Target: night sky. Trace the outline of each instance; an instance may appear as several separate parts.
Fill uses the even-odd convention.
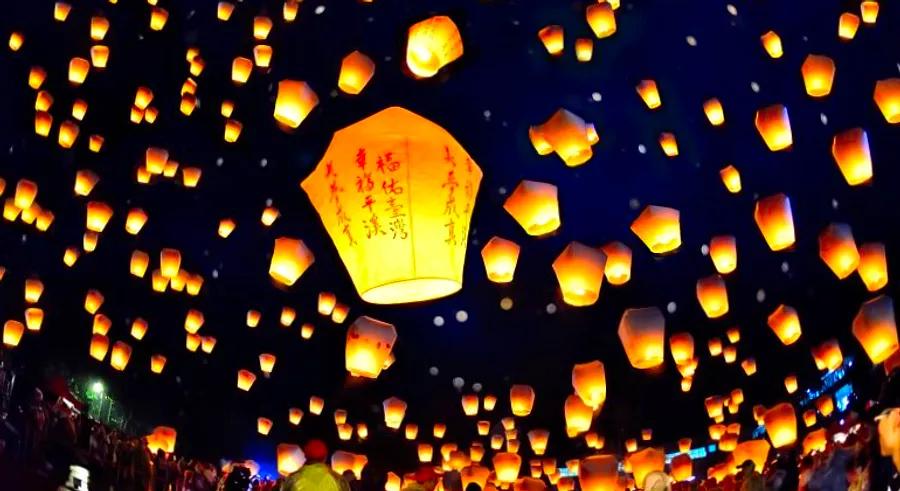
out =
[[[351,422],[368,422],[370,438],[335,446],[368,454],[375,473],[412,467],[416,446],[385,428],[380,403],[392,395],[408,401],[407,417],[428,438],[433,421],[449,424],[447,440],[466,446],[476,437],[474,421],[462,415],[455,376],[501,397],[491,421],[509,414],[508,385],[530,383],[538,393],[534,413],[519,423],[520,435],[537,426],[551,430],[549,453],[563,459],[588,454],[582,439],[565,439],[562,403],[571,392],[571,365],[599,358],[607,368],[608,401],[594,424],[614,453],[646,427],[670,449],[680,436],[708,439],[703,397],[742,388],[747,396],[738,418],[749,438],[752,406],[788,400],[781,380],[795,371],[803,387],[819,383],[810,347],[832,337],[859,362],[857,378],[875,381],[879,376],[849,330],[860,304],[873,297],[855,274],[840,282],[819,258],[817,236],[831,221],[851,224],[856,243],[884,242],[892,278],[896,271],[900,130],[888,124],[871,98],[876,80],[899,76],[900,9],[883,1],[876,26],[861,25],[855,39],[846,43],[836,36],[841,12],[858,12],[858,2],[822,0],[766,1],[622,1],[615,36],[595,41],[593,61],[579,64],[574,58],[573,39],[593,36],[583,17],[587,2],[521,1],[304,1],[293,24],[283,22],[279,1],[239,2],[229,22],[219,22],[214,1],[160,1],[170,18],[161,33],[148,29],[149,5],[136,0],[76,2],[66,23],[53,21],[53,1],[4,4],[0,33],[25,32],[23,49],[0,53],[0,173],[10,197],[20,177],[39,183],[38,201],[57,217],[45,234],[19,222],[0,224],[0,263],[8,269],[0,285],[2,319],[22,319],[24,278],[38,276],[46,285],[40,304],[47,316],[40,334],[27,334],[14,355],[33,372],[66,365],[72,373],[99,377],[148,424],[177,427],[179,453],[207,457],[274,459],[274,445],[319,436],[337,444],[331,413],[336,408],[348,409]],[[331,240],[299,183],[313,170],[335,131],[396,104],[444,126],[485,172],[471,226],[463,290],[448,298],[413,305],[375,306],[360,300]],[[624,308],[656,306],[666,313],[666,332],[691,331],[701,360],[691,393],[683,394],[673,361],[649,373],[631,368],[615,332]],[[598,303],[581,309],[564,305],[550,264],[573,239],[595,247],[619,239],[634,250],[632,280],[624,286],[603,285]],[[459,27],[466,53],[431,79],[415,80],[404,68],[406,31],[411,24],[435,14],[450,16]],[[346,326],[361,314],[397,325],[396,363],[373,382],[350,378],[343,366]],[[543,123],[561,107],[594,124],[601,139],[587,165],[568,169],[556,155],[538,156],[528,139],[528,126]],[[557,184],[563,225],[552,237],[529,238],[501,205],[522,178]],[[155,257],[163,246],[181,249],[183,267],[206,278],[200,296],[158,294],[128,272],[129,257],[136,247]],[[695,281],[716,271],[701,247],[720,233],[737,237],[739,269],[727,277],[731,312],[721,320],[707,320],[695,297]],[[34,92],[26,83],[31,65],[45,67],[55,123],[66,118],[76,96],[90,103],[77,144],[67,151],[33,131]],[[81,306],[87,289],[98,288],[107,298],[101,310],[114,321],[109,339],[130,342],[135,353],[123,374],[88,357],[91,317]],[[677,253],[656,258],[628,228],[645,204],[680,209],[683,244]],[[755,199],[781,192],[791,197],[798,242],[787,252],[770,252],[752,219]],[[849,187],[831,157],[832,136],[855,126],[868,131],[875,179],[866,186]],[[315,254],[316,262],[291,288],[277,288],[267,274],[273,239],[281,236],[300,237]],[[295,132],[281,131],[272,116],[279,79],[305,80],[321,102]],[[133,178],[148,146],[165,147],[175,161],[204,169],[199,186],[189,190],[169,179],[143,186]],[[110,19],[108,69],[91,72],[83,86],[73,87],[65,79],[70,57],[88,57],[90,16],[100,14]],[[252,17],[267,14],[275,21],[268,42],[275,50],[270,71],[255,70],[245,86],[230,81],[231,59],[253,55]],[[495,234],[523,246],[514,283],[502,287],[486,280],[479,250]],[[61,260],[65,247],[81,244],[87,200],[107,201],[116,211],[96,250],[68,269]],[[795,145],[788,151],[769,152],[753,125],[756,109],[778,103],[788,107]],[[816,100],[805,94],[800,66],[809,53],[829,55],[838,66],[831,95]],[[355,49],[376,62],[374,78],[358,97],[339,93],[336,84],[341,59]],[[733,326],[741,326],[738,360],[755,356],[759,370],[754,377],[707,354],[706,341]],[[198,80],[200,105],[190,118],[179,113],[179,90],[188,74],[185,50],[197,45],[208,66]],[[785,348],[766,325],[766,317],[782,302],[798,309],[804,330],[800,342]],[[205,313],[203,333],[219,339],[211,356],[185,350],[183,320],[189,307]],[[245,393],[234,388],[237,368],[257,369],[262,351],[279,356],[274,374]],[[136,88],[152,87],[160,114],[154,125],[127,121]],[[315,312],[318,292],[331,291],[352,308],[347,323],[338,326]],[[566,29],[566,51],[560,59],[549,56],[535,33],[550,23]],[[232,99],[245,130],[236,144],[224,143],[221,100]],[[298,429],[286,423],[289,406],[306,407],[310,395],[326,398],[323,416],[306,415]],[[650,112],[634,90],[639,80],[656,79],[664,105]],[[74,196],[72,185],[79,169],[91,169],[102,179],[88,198]],[[729,163],[741,169],[743,192],[731,196],[721,183],[718,170]],[[137,237],[124,232],[124,216],[131,207],[142,207],[151,218]],[[780,33],[786,54],[775,61],[765,54],[758,37],[770,29]],[[725,108],[726,124],[713,128],[704,117],[702,102],[717,96]],[[675,133],[681,155],[667,159],[656,140],[663,131]],[[148,319],[149,333],[140,343],[127,335],[132,318]],[[170,359],[162,376],[149,373],[149,355],[163,353]],[[298,318],[291,329],[277,324],[282,305],[297,308]],[[267,228],[258,219],[269,199],[282,215]],[[228,216],[238,223],[229,239],[217,237],[217,223]],[[251,331],[244,320],[248,308],[263,311],[261,326]],[[99,154],[88,151],[87,136],[102,133],[107,141]],[[255,433],[259,415],[276,421],[268,438]],[[299,338],[303,321],[317,325],[311,341]],[[499,307],[504,296],[515,302],[508,312]]]

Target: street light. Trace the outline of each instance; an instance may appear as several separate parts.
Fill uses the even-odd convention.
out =
[[[96,394],[98,395],[102,395],[105,391],[105,389],[104,384],[100,381],[95,381],[91,386],[91,391]]]

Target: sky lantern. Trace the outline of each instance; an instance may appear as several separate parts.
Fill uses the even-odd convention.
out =
[[[859,247],[860,260],[857,268],[857,272],[865,285],[868,291],[872,292],[877,291],[886,286],[888,279],[888,274],[887,261],[885,247],[883,243],[866,243]]]
[[[187,332],[192,334],[197,333],[204,323],[204,316],[202,312],[198,310],[194,309],[189,309],[185,316],[184,327]]]
[[[732,456],[735,462],[741,463],[747,460],[751,460],[755,464],[758,469],[764,469],[771,446],[765,439],[756,439],[754,440],[748,440],[737,444],[732,453]]]
[[[117,341],[113,346],[110,357],[110,364],[115,370],[122,371],[125,369],[131,357],[132,349],[129,345],[121,341]]]
[[[462,56],[464,50],[461,36],[456,25],[450,17],[444,16],[435,16],[412,25],[408,31],[406,55],[406,64],[409,70],[418,78],[429,78],[437,74],[440,69]]]
[[[40,88],[46,79],[47,73],[45,69],[39,66],[33,66],[29,71],[28,80],[28,84],[31,88],[36,90]]]
[[[520,250],[520,246],[514,242],[494,235],[485,245],[482,249],[481,253],[488,279],[496,283],[508,283],[512,281],[514,276],[516,266]]]
[[[347,331],[345,355],[347,370],[352,376],[370,378],[377,378],[384,366],[387,359],[390,355],[397,338],[396,328],[392,325],[366,316],[362,316],[352,323]]]
[[[828,435],[825,428],[818,428],[820,429],[808,433],[804,438],[802,443],[803,455],[808,455],[813,452],[825,452],[828,444]]]
[[[705,101],[703,105],[704,112],[708,120],[712,126],[720,126],[725,122],[724,110],[722,105],[718,98],[712,98]]]
[[[873,174],[871,156],[866,131],[861,128],[854,128],[835,135],[832,145],[832,154],[843,176],[849,185],[854,186],[870,182]]]
[[[86,224],[86,228],[90,231],[100,233],[104,230],[113,213],[112,207],[102,202],[92,201],[87,203]]]
[[[95,332],[92,336],[89,348],[89,353],[91,357],[98,361],[103,361],[109,349],[109,340],[107,336]]]
[[[151,30],[157,31],[161,31],[164,27],[168,19],[169,14],[167,10],[159,7],[152,7],[151,10],[150,26]]]
[[[587,38],[577,38],[575,42],[575,47],[576,59],[581,62],[588,62],[592,59],[593,53],[594,44],[592,39]]]
[[[16,207],[23,210],[29,208],[35,200],[38,192],[38,186],[35,182],[25,179],[20,179],[17,183],[14,198],[14,203]]]
[[[479,406],[479,399],[477,394],[463,394],[461,398],[461,402],[463,409],[464,414],[467,416],[475,416],[478,414]]]
[[[542,236],[553,232],[559,228],[560,224],[559,208],[557,194],[557,186],[550,184],[536,181],[522,180],[516,188],[509,196],[504,203],[504,208],[522,227],[529,236]]]
[[[542,429],[535,429],[528,432],[527,436],[532,450],[535,455],[540,456],[544,455],[546,450],[550,434],[549,431]]]
[[[834,410],[834,404],[833,400],[831,396],[826,394],[820,397],[815,401],[816,407],[820,414],[824,417],[828,417]]]
[[[514,453],[506,452],[498,452],[493,456],[492,460],[497,480],[503,483],[512,483],[516,481],[518,477],[521,465],[521,456]]]
[[[819,234],[819,256],[839,279],[844,279],[857,270],[860,257],[850,226],[842,223],[831,223]]]
[[[303,410],[299,408],[293,407],[289,408],[288,415],[288,419],[289,423],[296,426],[301,422],[303,415]]]
[[[636,88],[637,92],[649,109],[655,109],[661,106],[661,99],[655,80],[650,79],[640,81]]]
[[[795,241],[795,233],[790,200],[783,192],[757,200],[754,210],[754,219],[768,246],[774,251],[784,250],[792,246]]]
[[[801,68],[801,72],[803,77],[807,94],[813,97],[823,97],[829,95],[831,91],[835,72],[835,65],[833,60],[827,56],[810,54],[805,60]]]
[[[102,41],[105,37],[109,28],[109,21],[105,17],[99,16],[91,16],[90,35],[91,39],[95,41]]]
[[[14,52],[18,51],[23,45],[25,40],[25,36],[21,32],[15,31],[10,34],[8,43],[9,49]]]
[[[130,261],[130,273],[135,276],[143,278],[149,266],[149,255],[143,251],[135,250],[132,254]]]
[[[75,57],[70,60],[68,72],[68,78],[69,82],[76,86],[83,84],[90,70],[90,62],[83,58]]]
[[[151,356],[151,362],[150,369],[152,373],[159,374],[163,371],[167,361],[166,357],[162,355],[157,354]]]
[[[263,417],[259,417],[257,420],[257,429],[258,433],[264,436],[268,435],[273,425],[273,423],[271,419]]]
[[[784,345],[790,345],[797,341],[802,333],[800,321],[797,311],[792,307],[781,303],[769,316],[767,321],[769,326]]]
[[[780,36],[775,32],[770,30],[761,36],[761,41],[765,50],[770,57],[774,59],[782,58],[783,52],[782,42]]]
[[[407,407],[407,403],[396,397],[387,398],[383,403],[385,422],[388,427],[394,429],[398,429],[404,419]]]
[[[133,320],[130,331],[130,335],[138,341],[142,340],[146,333],[149,327],[147,321],[142,318],[138,317]]]
[[[244,57],[235,57],[232,63],[232,80],[235,84],[240,85],[246,83],[248,80],[253,68],[253,61]]]
[[[227,1],[219,1],[217,7],[217,19],[224,22],[229,20],[236,6],[232,3]]]
[[[802,415],[803,422],[806,427],[811,427],[815,425],[817,421],[817,414],[815,409],[809,409],[804,411]]]
[[[76,195],[81,196],[88,196],[99,180],[99,176],[91,171],[89,170],[78,170],[76,174],[74,189]]]
[[[339,324],[343,323],[349,313],[349,306],[341,303],[337,303],[332,311],[331,318],[333,322]]]
[[[744,359],[741,363],[741,366],[747,376],[751,376],[755,374],[757,370],[757,365],[755,359],[753,357]]]
[[[841,366],[843,362],[843,356],[837,339],[830,339],[812,348],[812,353],[817,369],[822,370],[833,371]]]
[[[278,85],[278,89],[275,106],[274,117],[278,122],[292,129],[297,128],[315,107],[319,101],[318,97],[306,82],[293,80],[281,80]]]
[[[733,344],[725,346],[723,350],[723,357],[725,362],[730,364],[736,360],[737,354],[737,346]]]
[[[302,467],[306,460],[303,451],[298,445],[281,443],[276,448],[276,454],[277,470],[280,476],[287,476],[294,473]]]
[[[871,25],[876,23],[879,11],[879,3],[874,0],[866,0],[860,3],[860,8],[863,22]]]
[[[445,434],[447,429],[446,424],[442,423],[434,423],[433,428],[432,435],[437,439],[442,439]]]
[[[618,473],[618,461],[614,455],[604,454],[597,454],[586,458],[577,463],[577,473],[580,486],[583,491],[611,491],[619,489],[617,485]]]
[[[101,292],[95,289],[91,289],[86,293],[84,303],[84,307],[87,312],[91,314],[95,314],[100,307],[104,301],[104,297]]]
[[[618,334],[630,362],[633,367],[640,369],[647,369],[655,367],[663,363],[664,357],[665,331],[665,320],[658,308],[653,307],[629,309],[625,310],[619,323]]]
[[[26,302],[33,304],[38,302],[44,290],[44,285],[42,281],[36,278],[29,278],[25,280],[24,289],[24,297]]]
[[[678,210],[660,206],[648,205],[631,224],[631,229],[653,253],[664,254],[677,250],[681,244],[680,214]]]
[[[315,396],[310,396],[308,408],[310,413],[314,415],[320,415],[324,408],[325,402],[321,397]]]
[[[770,151],[779,151],[789,148],[793,144],[793,140],[791,127],[787,109],[784,105],[776,104],[757,110],[755,118],[755,124],[757,129]]]
[[[646,476],[652,472],[663,471],[665,467],[665,454],[662,450],[651,447],[629,454],[627,459],[631,465],[633,475],[636,483],[641,483],[642,488],[645,482]]]
[[[48,136],[51,128],[53,119],[51,115],[47,112],[43,111],[37,111],[35,115],[35,133],[40,136],[44,137]]]
[[[99,313],[94,315],[92,323],[92,333],[97,333],[107,335],[112,325],[111,319],[102,313]]]
[[[593,155],[591,147],[597,141],[592,141],[588,130],[589,126],[582,118],[565,109],[558,109],[545,123],[529,128],[529,134],[532,142],[539,154],[543,155],[547,153],[547,147],[557,154],[568,167],[575,167],[585,164]]]
[[[74,246],[70,246],[65,249],[63,259],[64,263],[69,267],[73,266],[78,259],[80,255],[78,248]]]
[[[887,78],[889,79],[880,80],[876,83],[873,96],[875,102],[887,122],[891,124],[900,123],[900,78]]]
[[[273,49],[270,45],[261,44],[254,46],[253,51],[254,61],[257,66],[261,68],[269,68],[273,54]]]
[[[302,240],[285,237],[280,237],[275,240],[274,247],[269,269],[269,275],[277,282],[287,286],[292,286],[314,261],[314,257],[311,251],[307,248]]]
[[[513,415],[518,416],[528,416],[531,412],[534,403],[535,395],[534,389],[528,385],[513,385],[510,389],[510,404]]]
[[[217,231],[217,234],[222,238],[227,238],[233,232],[236,227],[236,222],[232,219],[227,218],[220,220]]]
[[[497,402],[497,397],[492,394],[486,394],[483,398],[482,405],[484,410],[488,412],[493,411]]]
[[[15,320],[8,320],[4,323],[3,334],[3,345],[10,348],[18,346],[26,329],[24,324]]]
[[[564,28],[559,25],[548,25],[538,30],[538,36],[548,53],[553,56],[557,56],[563,53],[564,47]]]
[[[319,314],[327,316],[331,314],[335,307],[336,303],[336,297],[334,293],[328,292],[320,292],[318,296],[317,307]]]
[[[31,307],[26,309],[24,314],[25,316],[25,323],[27,330],[32,331],[39,331],[43,322],[44,316],[44,311],[40,308],[35,307]]]
[[[79,133],[79,126],[71,121],[64,121],[60,124],[58,138],[58,143],[62,148],[69,149],[74,145]]]
[[[592,407],[584,403],[582,399],[576,394],[572,394],[567,397],[564,404],[564,412],[567,434],[570,438],[585,432],[589,431],[593,420],[593,411]]]
[[[681,365],[689,362],[693,359],[694,351],[694,340],[692,335],[688,332],[681,332],[670,335],[669,344],[671,353],[676,365]]]
[[[242,369],[237,372],[237,385],[238,389],[245,391],[249,391],[256,380],[256,376],[252,372]]]
[[[677,141],[674,134],[669,132],[665,132],[660,135],[659,139],[659,143],[664,153],[668,157],[674,157],[679,155]]]
[[[271,18],[264,16],[255,16],[253,20],[253,37],[257,40],[263,40],[267,39],[272,28],[273,24]]]
[[[598,300],[605,269],[606,257],[599,249],[592,248],[578,242],[573,241],[563,250],[553,263],[553,269],[556,275],[564,301],[568,304],[574,306],[587,306],[592,305]]]
[[[258,356],[259,360],[260,370],[264,376],[268,377],[273,370],[277,359],[275,355],[268,353],[263,353]]]
[[[704,406],[710,419],[715,419],[723,414],[723,410],[724,398],[720,396],[710,396],[704,399]],[[717,439],[711,428],[710,432],[710,436],[713,440]]]
[[[185,343],[186,349],[190,352],[196,352],[200,347],[202,343],[202,337],[196,334],[192,333],[186,333],[186,339]]]
[[[280,324],[284,327],[290,327],[296,319],[296,310],[292,307],[287,306],[283,306],[280,315],[279,320]]]
[[[860,22],[860,18],[853,13],[845,12],[839,18],[838,35],[841,40],[848,41],[853,39],[857,33]]]
[[[632,261],[632,250],[622,242],[614,241],[603,246],[601,250],[606,256],[606,261],[604,269],[604,273],[608,282],[613,285],[621,285],[626,283],[630,280]]]
[[[576,394],[586,405],[590,406],[592,410],[597,410],[602,406],[606,399],[607,390],[604,364],[600,360],[595,360],[590,362],[581,364],[575,364],[572,371],[572,385]]]
[[[232,119],[227,119],[225,123],[224,136],[224,140],[228,143],[233,143],[237,141],[242,131],[243,127],[242,123],[240,121]]]
[[[321,162],[302,184],[323,222],[362,299],[375,304],[407,303],[439,298],[455,293],[462,287],[462,276],[470,220],[482,174],[481,170],[457,141],[443,128],[403,108],[391,107],[336,132]]]
[[[687,453],[691,450],[692,446],[692,439],[688,438],[682,438],[678,440],[678,448],[679,452],[683,453]]]
[[[158,426],[153,429],[152,434],[147,437],[148,443],[148,447],[153,454],[158,450],[163,450],[163,452],[170,454],[174,452],[177,439],[177,432],[174,428],[163,426]],[[151,445],[151,440],[155,444]]]
[[[733,235],[723,235],[714,237],[710,240],[709,249],[709,254],[718,273],[723,274],[728,274],[734,271],[737,265],[737,259],[736,240]]]
[[[725,283],[723,279],[720,275],[713,275],[699,279],[696,285],[696,293],[698,301],[707,317],[714,319],[718,318],[728,313],[729,307],[727,291]]]
[[[617,26],[613,7],[607,2],[601,3],[591,3],[586,10],[586,19],[591,29],[596,37],[601,39],[611,36],[616,32]]]
[[[873,364],[881,363],[898,350],[898,337],[895,316],[891,297],[881,295],[862,304],[853,322],[852,329],[853,334],[860,343]]]
[[[371,58],[358,51],[354,51],[343,58],[338,81],[338,87],[344,92],[348,94],[355,95],[359,94],[369,82],[374,74],[375,69],[375,65]]]
[[[404,427],[404,435],[406,439],[411,441],[416,439],[418,434],[418,425],[413,423],[407,423]]]
[[[132,235],[137,235],[141,230],[148,220],[148,216],[144,210],[139,208],[132,208],[129,212],[126,218],[125,228],[128,233]]]
[[[76,99],[72,105],[72,111],[71,113],[73,118],[79,121],[82,121],[87,112],[89,106],[87,102],[82,99]]]
[[[691,479],[693,475],[693,468],[691,456],[685,453],[682,453],[672,458],[670,465],[672,478],[678,482],[686,481]]]
[[[793,406],[789,403],[779,403],[766,411],[763,417],[766,430],[773,447],[777,449],[792,445],[796,441],[797,435],[797,426],[796,415]]]
[[[181,263],[181,253],[177,249],[167,248],[163,248],[160,253],[160,270],[162,275],[166,278],[171,279],[175,277],[179,272]]]
[[[91,47],[90,52],[92,66],[99,69],[103,69],[107,67],[110,54],[110,47],[103,45],[96,45]]]

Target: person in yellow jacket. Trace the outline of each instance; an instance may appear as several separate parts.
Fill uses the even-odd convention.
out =
[[[328,453],[327,447],[321,440],[312,439],[303,448],[306,458],[306,463],[298,470],[286,478],[280,487],[280,491],[350,491],[349,485],[341,476],[336,473],[325,463]]]

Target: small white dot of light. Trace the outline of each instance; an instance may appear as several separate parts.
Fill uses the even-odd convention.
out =
[[[386,55],[384,59],[386,62],[390,62],[393,59],[391,55]]]
[[[666,308],[668,313],[673,314],[677,311],[677,305],[675,301],[671,301],[667,304]]]
[[[212,272],[212,278],[217,279],[218,279],[219,275],[219,273],[217,269],[213,269]]]
[[[483,112],[483,116],[485,119],[485,120],[489,121],[491,117],[491,111],[489,110],[484,110]]]
[[[752,91],[756,93],[757,93],[760,91],[760,87],[758,83],[756,82],[751,82],[750,86]]]
[[[629,208],[633,210],[635,210],[640,206],[640,202],[637,198],[633,198],[629,200]]]
[[[781,263],[781,270],[784,274],[785,273],[789,272],[790,268],[789,263],[786,261],[785,261]]]
[[[433,376],[437,376],[439,373],[439,369],[435,366],[433,366],[429,368],[429,374]]]
[[[734,5],[730,4],[728,4],[726,8],[730,15],[731,14],[733,16],[737,16],[738,12],[736,7]]]
[[[595,102],[600,102],[602,99],[602,95],[598,92],[593,92],[591,96],[591,99]]]
[[[546,306],[546,311],[548,314],[552,314],[556,313],[557,309],[557,306],[553,303],[551,303]]]
[[[831,205],[834,210],[838,209],[839,205],[839,203],[836,198],[831,200]]]
[[[260,167],[265,168],[268,164],[268,160],[264,158],[260,160]]]
[[[756,296],[756,300],[760,303],[764,302],[766,297],[766,294],[764,289],[761,288],[757,291]]]
[[[638,147],[638,152],[642,154],[645,154],[646,152],[646,148],[643,144],[639,144]]]
[[[370,16],[370,17],[367,18],[367,22],[369,23],[373,23],[375,19],[373,19],[375,18]]]
[[[329,94],[331,98],[335,98],[338,96],[338,92],[336,89],[332,89]]]
[[[463,323],[467,321],[468,319],[468,313],[464,310],[459,310],[458,312],[457,310],[455,317],[457,321],[458,322]]]
[[[273,202],[274,201],[270,198],[267,198],[265,202],[266,206],[272,206]]]
[[[463,378],[459,377],[455,377],[452,382],[453,386],[457,389],[461,389],[465,384],[465,382]]]
[[[505,298],[501,299],[500,304],[501,309],[505,310],[506,311],[510,310],[513,306],[513,301],[512,299],[508,297],[503,297]]]
[[[314,9],[315,14],[320,15],[325,12],[325,6],[323,5],[319,5]]]
[[[441,316],[435,316],[433,320],[433,322],[435,326],[440,327],[444,325],[444,318]]]
[[[686,41],[689,46],[697,46],[697,41],[695,37],[690,35],[689,35],[686,37]]]
[[[482,389],[483,388],[481,383],[474,383],[472,386],[472,390],[477,393],[481,391]]]
[[[222,157],[218,157],[216,161],[216,165],[220,167],[224,164],[224,160]]]
[[[709,252],[709,247],[707,244],[703,244],[701,247],[701,254],[704,256],[708,256]]]
[[[823,125],[827,125],[828,123],[828,118],[826,114],[824,113],[820,113],[820,120]]]
[[[500,195],[504,195],[508,192],[507,191],[506,187],[501,186],[498,190],[498,192]]]
[[[22,243],[26,243],[27,241],[27,235],[23,234],[21,237],[21,241]]]

